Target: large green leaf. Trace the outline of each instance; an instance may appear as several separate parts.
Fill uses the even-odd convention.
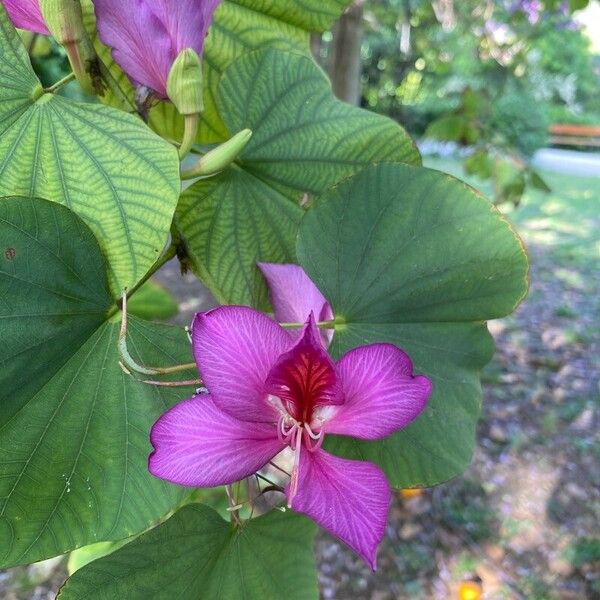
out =
[[[228,0],[227,4],[246,8],[250,11],[263,14],[289,24],[294,25],[307,31],[323,31],[329,28],[351,2],[351,0]]]
[[[376,462],[386,471],[393,485],[403,487],[435,485],[460,473],[470,461],[480,406],[479,371],[492,356],[493,345],[484,321],[511,313],[527,291],[527,258],[519,238],[495,208],[465,184],[439,172],[397,164],[384,164],[371,167],[325,194],[306,215],[301,226],[298,247],[299,261],[331,303],[339,323],[331,349],[337,357],[355,346],[376,342],[391,342],[406,350],[414,361],[416,372],[430,376],[434,389],[428,408],[412,425],[383,441],[365,442],[340,437],[329,442],[329,448],[344,456]]]
[[[43,197],[64,204],[79,214],[93,231],[109,261],[112,289],[117,296],[123,287],[132,287],[148,270],[158,257],[168,237],[171,222],[180,191],[179,164],[176,149],[157,136],[137,118],[102,105],[81,104],[53,94],[44,94],[15,31],[9,22],[4,8],[0,5],[0,50],[2,57],[0,68],[0,195],[19,195]]]
[[[147,529],[179,505],[187,492],[151,477],[147,470],[150,426],[167,407],[192,393],[188,388],[175,391],[153,388],[128,376],[120,369],[117,341],[119,327],[109,293],[104,259],[91,232],[74,213],[54,202],[7,197],[0,201],[0,322],[2,329],[2,351],[0,355],[0,566],[32,562],[98,541],[120,539]],[[191,361],[191,351],[184,331],[132,318],[129,345],[136,359],[145,364],[171,365]]]
[[[279,262],[293,262],[295,257],[294,246],[298,228],[303,212],[299,205],[291,201],[280,192],[265,185],[250,173],[234,167],[215,177],[197,184],[183,194],[176,215],[176,222],[187,242],[187,249],[193,261],[195,271],[221,303],[235,303],[263,306],[267,303],[267,292],[262,276],[256,267],[256,260]]]
[[[247,522],[239,529],[223,520],[214,510],[202,505],[191,505],[181,510],[168,521],[108,556],[85,566],[69,579],[58,595],[58,600],[74,600],[78,599],[113,600],[117,598],[132,600],[152,598],[158,600],[238,600],[309,600],[318,597],[316,574],[312,544],[315,528],[309,521],[291,512],[283,513],[275,511]]]
[[[250,128],[254,134],[235,165],[218,178],[196,183],[182,195],[176,219],[198,272],[221,302],[266,305],[266,287],[255,266],[257,260],[283,262],[293,260],[297,224],[303,213],[300,204],[372,162],[386,160],[418,163],[420,159],[412,141],[401,127],[386,118],[338,101],[333,95],[329,82],[312,60],[302,55],[269,49],[243,55],[228,68],[219,84],[217,104],[230,132]]]

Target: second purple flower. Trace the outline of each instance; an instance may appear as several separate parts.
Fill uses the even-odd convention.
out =
[[[99,34],[103,43],[112,48],[113,58],[130,78],[134,84],[148,87],[163,99],[167,97],[167,82],[171,68],[180,52],[191,48],[201,57],[208,29],[212,22],[214,12],[221,0],[94,0]]]

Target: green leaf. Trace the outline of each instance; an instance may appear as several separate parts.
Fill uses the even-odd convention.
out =
[[[529,170],[529,182],[533,188],[541,191],[547,193],[551,193],[552,189],[539,173],[533,170]]]
[[[0,563],[2,567],[33,562],[98,541],[118,540],[145,530],[178,506],[188,492],[149,476],[146,460],[151,449],[148,437],[150,426],[167,407],[190,395],[191,389],[158,389],[135,380],[120,369],[117,342],[119,327],[109,293],[104,259],[91,232],[74,213],[54,202],[7,197],[0,201],[0,299],[3,350],[0,360]],[[138,361],[151,365],[172,365],[191,361],[190,345],[183,330],[133,319],[130,325],[129,347]]]
[[[581,10],[587,7],[589,3],[589,0],[569,0],[569,9],[572,13],[578,10]]]
[[[137,118],[102,105],[82,104],[51,94],[44,94],[15,31],[9,22],[4,8],[0,5],[0,49],[2,56],[0,73],[0,196],[18,195],[47,198],[65,205],[82,217],[95,234],[109,262],[112,291],[117,297],[124,287],[132,287],[152,266],[165,245],[180,191],[179,162],[175,148],[155,135]]]
[[[137,291],[128,304],[128,313],[149,320],[167,320],[177,315],[179,311],[179,307],[177,301],[169,291],[161,285],[153,281],[148,281]]]
[[[268,16],[289,24],[294,25],[307,31],[324,31],[333,25],[334,21],[338,18],[346,7],[350,4],[352,0],[230,0],[226,4],[236,5]]]
[[[71,575],[93,561],[97,560],[114,552],[125,545],[130,542],[134,538],[128,538],[115,542],[101,542],[82,547],[73,551],[69,554],[67,569],[70,576]]]
[[[478,150],[464,160],[464,170],[467,175],[475,175],[483,179],[487,179],[491,177],[494,165],[493,160],[485,150]]]
[[[366,442],[341,437],[328,442],[329,449],[344,456],[375,462],[385,470],[392,484],[399,487],[430,486],[452,478],[467,466],[472,452],[481,397],[478,372],[492,356],[493,344],[483,321],[511,313],[527,291],[527,260],[520,240],[496,208],[466,185],[440,172],[397,164],[383,164],[366,169],[323,195],[303,219],[298,244],[298,256],[302,265],[333,306],[338,324],[331,349],[337,357],[359,345],[377,342],[392,342],[408,352],[414,361],[415,372],[427,375],[433,381],[433,393],[426,411],[409,427],[382,441]]]
[[[463,137],[468,121],[463,115],[447,115],[439,118],[432,122],[426,129],[425,136],[428,137],[444,141],[459,141]]]
[[[251,174],[236,167],[215,177],[196,184],[183,193],[176,215],[176,223],[186,239],[186,245],[197,274],[210,289],[220,303],[234,303],[262,306],[267,305],[267,291],[263,278],[256,266],[256,260],[275,262],[293,262],[295,258],[294,245],[303,210],[278,191],[266,185]]]
[[[243,598],[247,600],[307,600],[318,598],[316,571],[312,546],[315,529],[314,525],[304,518],[291,512],[282,513],[275,510],[263,516],[247,521],[240,530],[223,520],[214,510],[202,505],[190,505],[181,510],[167,522],[140,537],[109,556],[89,564],[71,577],[60,591],[57,600],[75,600],[79,599],[112,600],[116,598],[170,600],[225,600]]]
[[[420,159],[412,141],[400,126],[386,118],[341,102],[334,97],[329,82],[313,61],[305,56],[268,49],[244,55],[227,69],[219,85],[217,103],[229,130],[233,133],[249,127],[254,134],[235,165],[217,179],[199,181],[182,195],[176,218],[197,271],[221,302],[266,306],[267,296],[266,287],[255,266],[256,261],[284,262],[294,260],[294,246],[297,224],[303,213],[300,205],[309,202],[312,197],[371,163],[384,160],[418,163]]]

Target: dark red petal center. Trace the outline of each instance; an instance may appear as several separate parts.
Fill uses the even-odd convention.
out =
[[[319,406],[341,404],[343,400],[342,390],[334,364],[323,346],[318,328],[311,314],[300,339],[292,349],[282,355],[271,369],[266,382],[267,392],[279,398],[290,415],[298,422],[311,424],[314,409]]]

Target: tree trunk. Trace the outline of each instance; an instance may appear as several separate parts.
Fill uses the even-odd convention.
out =
[[[361,60],[361,47],[363,27],[363,6],[364,0],[355,0],[342,16],[334,27],[330,66],[329,73],[335,95],[340,99],[355,105],[359,105],[361,98],[361,77],[362,73]]]

